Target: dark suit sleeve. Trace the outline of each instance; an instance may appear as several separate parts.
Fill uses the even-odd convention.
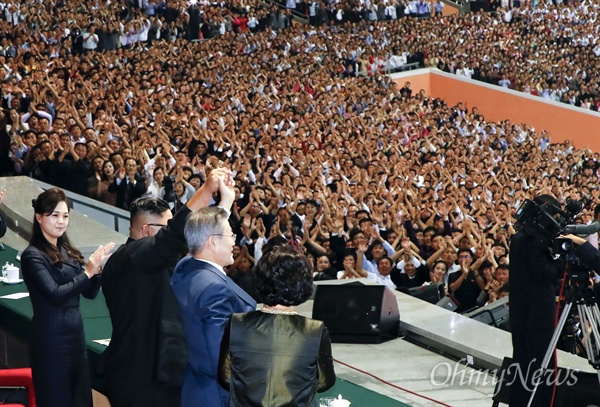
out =
[[[336,257],[335,262],[339,264],[343,264],[343,260],[345,252],[346,244],[344,238],[339,235],[335,235],[331,234],[329,238],[331,251],[335,254]]]
[[[82,291],[82,296],[88,299],[95,299],[97,296],[101,286],[101,279],[99,275],[97,275],[92,278],[88,279],[89,283],[87,288]],[[86,274],[81,273],[84,275]]]
[[[600,273],[600,251],[588,242],[587,242],[578,247],[577,245],[576,253],[579,258],[589,269]]]
[[[459,270],[448,275],[448,288],[450,291],[450,285],[451,285],[460,277],[463,272],[462,273],[462,269]]]
[[[90,282],[87,276],[83,273],[79,274],[66,284],[58,285],[52,276],[49,267],[52,267],[41,253],[32,251],[24,251],[21,260],[23,274],[27,283],[35,287],[47,301],[54,305],[60,305],[74,297],[80,295],[82,292],[90,287]]]
[[[417,275],[419,279],[423,282],[430,282],[430,275],[429,268],[425,265],[421,264],[417,269]]]
[[[443,221],[444,227],[443,235],[446,236],[452,236],[452,226],[449,220],[445,220]]]
[[[404,222],[404,226],[406,231],[407,238],[408,236],[411,241],[411,242],[415,244],[421,250],[421,246],[418,240],[415,229],[414,230],[413,224],[411,220],[407,220]]]
[[[120,185],[118,184],[117,183],[117,178],[119,177],[115,177],[113,181],[108,187],[108,191],[112,193],[114,193],[118,191]],[[121,180],[121,182],[122,184],[124,180]]]
[[[317,392],[323,392],[331,388],[335,384],[336,378],[334,369],[330,337],[327,329],[323,324],[321,330],[321,339],[319,352],[319,356],[317,361],[318,371],[318,375]]]

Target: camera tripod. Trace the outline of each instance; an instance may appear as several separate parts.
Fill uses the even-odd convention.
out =
[[[539,370],[545,371],[548,367],[565,324],[569,317],[573,304],[577,306],[583,338],[583,343],[588,361],[596,371],[600,382],[600,310],[597,305],[591,288],[585,286],[585,281],[578,280],[571,280],[572,284],[568,289],[563,310]],[[540,382],[538,381],[534,387],[527,406],[531,407],[538,387]]]

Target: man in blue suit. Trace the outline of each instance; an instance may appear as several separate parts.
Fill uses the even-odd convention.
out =
[[[233,313],[254,311],[257,303],[224,272],[224,267],[233,263],[233,247],[236,242],[236,236],[228,223],[229,211],[234,199],[233,180],[229,179],[220,180],[221,206],[204,208],[190,215],[186,224],[184,233],[191,254],[180,261],[176,267],[171,281],[172,289],[181,308],[189,358],[185,373],[182,394],[182,407],[220,407],[229,405],[229,393],[220,386],[217,379],[217,372],[221,341],[226,324]]]

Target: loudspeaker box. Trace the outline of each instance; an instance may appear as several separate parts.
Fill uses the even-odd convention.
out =
[[[341,343],[380,343],[398,337],[400,319],[396,297],[390,289],[384,286],[374,285],[364,285],[359,282],[341,285],[317,285],[314,302],[312,318],[323,321],[329,332],[332,342]]]

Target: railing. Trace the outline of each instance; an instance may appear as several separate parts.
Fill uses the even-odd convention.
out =
[[[381,67],[372,71],[366,70],[362,70],[357,72],[357,76],[367,76],[371,74],[375,74],[377,73],[386,75],[394,73],[407,71],[412,70],[419,69],[420,67],[418,62],[412,62],[391,68]]]
[[[306,24],[308,24],[309,20],[307,16],[307,15],[292,9],[290,9],[294,20],[301,23]],[[287,9],[286,5],[276,0],[266,0],[267,3],[275,5],[283,9]]]

